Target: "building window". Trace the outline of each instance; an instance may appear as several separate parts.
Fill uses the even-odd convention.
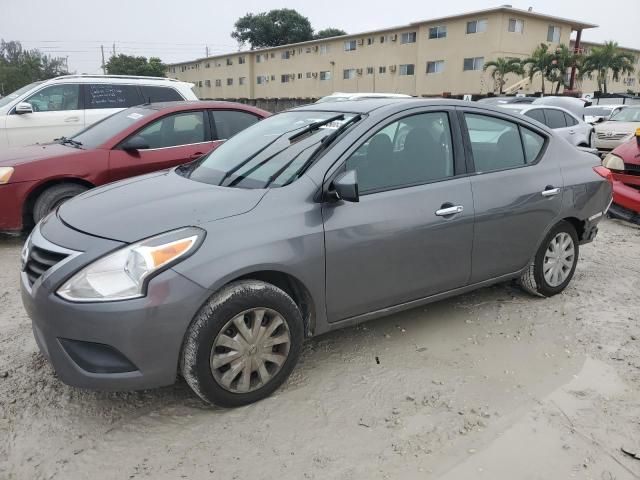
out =
[[[326,54],[329,52],[330,48],[330,46],[325,44],[326,45],[320,45],[319,51],[321,55]]]
[[[298,73],[297,76],[298,79],[302,79],[303,78],[303,74],[302,73]]]
[[[487,28],[487,19],[481,19],[479,20],[475,20],[467,22],[466,31],[467,34],[472,34],[485,32]]]
[[[208,61],[205,65],[205,68],[210,68],[210,64]]]
[[[399,74],[401,75],[405,75],[409,76],[410,75],[414,75],[415,65],[413,64],[401,64],[399,67]]]
[[[239,57],[238,58],[238,63],[241,64],[245,64],[246,60],[247,59],[243,56]]]
[[[549,42],[558,43],[560,42],[561,32],[561,27],[550,25],[548,28],[547,41]]]
[[[256,57],[256,63],[262,63],[262,54],[257,54]]]
[[[221,87],[222,85],[222,81],[220,79],[216,79],[218,80],[215,80],[215,86],[217,87]]]
[[[372,67],[367,67],[366,71],[367,75],[371,75],[374,74],[374,68]]]
[[[290,51],[288,50],[281,52],[281,59],[289,59],[290,57]]]
[[[447,27],[448,26],[445,25],[441,26],[429,27],[429,37],[427,38],[431,39],[446,38],[447,34]]]
[[[230,66],[231,65],[233,64],[232,59],[228,58],[227,60],[226,58],[226,65]]]
[[[344,50],[347,51],[355,51],[357,43],[356,40],[352,40],[348,41],[345,41],[344,44]]]
[[[374,38],[372,37],[368,37],[367,40],[367,45],[371,45],[374,44]]]
[[[416,32],[406,32],[401,34],[401,44],[415,43],[416,41]]]
[[[524,21],[520,19],[515,19],[511,18],[510,20],[509,18],[508,30],[509,32],[518,33],[523,33]]]
[[[330,80],[331,78],[331,72],[329,71],[321,71],[320,74],[320,79],[321,81]]]
[[[205,80],[205,86],[207,87],[211,87],[211,80]]]
[[[440,60],[436,61],[429,61],[427,62],[426,71],[427,74],[440,73],[444,71],[444,60]]]
[[[312,78],[312,73],[310,72],[306,72],[306,78],[308,79]]]
[[[227,86],[232,86],[233,84],[233,78],[227,78],[227,83],[226,81]]]
[[[245,85],[246,81],[246,77],[239,77],[239,85]]]
[[[344,69],[343,72],[343,79],[348,80],[348,79],[352,79],[356,77],[356,69],[352,69]]]
[[[201,88],[202,88],[203,84],[203,83],[202,81],[198,81],[198,87]]]
[[[380,66],[379,69],[379,74],[385,74],[386,72],[386,66]]]
[[[290,74],[282,74],[281,77],[281,83],[288,83],[290,78],[289,75]]]
[[[474,57],[470,58],[464,58],[463,69],[465,71],[482,70],[484,63],[484,57]]]
[[[275,75],[271,75],[271,81],[275,81],[276,77]]]
[[[268,79],[268,76],[262,75],[258,76],[257,77],[256,82],[258,85],[262,85],[267,83]]]

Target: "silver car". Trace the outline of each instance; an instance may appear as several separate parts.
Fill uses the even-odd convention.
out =
[[[139,389],[172,384],[179,373],[203,400],[223,406],[239,406],[262,399],[278,388],[292,372],[306,338],[500,282],[517,279],[526,291],[546,297],[561,293],[573,278],[581,245],[592,240],[613,196],[609,173],[594,155],[580,152],[542,124],[503,109],[450,100],[378,99],[310,105],[275,115],[253,125],[191,164],[106,185],[66,202],[37,225],[22,251],[21,295],[41,352],[48,357],[62,381],[80,387],[113,390]]]
[[[594,128],[590,125],[574,114],[567,110],[559,107],[544,105],[527,105],[508,104],[499,106],[512,110],[534,119],[554,130],[560,136],[564,138],[573,145],[578,147],[593,147],[595,143],[594,140]]]

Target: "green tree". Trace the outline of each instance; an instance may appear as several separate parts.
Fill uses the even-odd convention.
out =
[[[547,44],[541,43],[534,51],[531,56],[521,61],[522,65],[527,68],[527,72],[531,82],[536,74],[540,74],[541,80],[541,90],[542,94],[545,94],[545,80],[548,76],[551,70],[553,58],[553,53],[549,52],[549,48]]]
[[[120,75],[153,76],[160,77],[164,77],[167,69],[166,65],[162,63],[161,59],[156,57],[147,58],[142,56],[137,57],[123,54],[111,57],[105,66],[107,74]]]
[[[576,53],[564,44],[560,44],[552,54],[551,65],[550,65],[546,76],[552,85],[552,92],[554,89],[552,84],[556,83],[555,90],[555,94],[559,94],[560,87],[567,88],[568,86],[568,72],[574,65],[576,66],[581,64],[582,57],[580,54]]]
[[[235,29],[230,35],[242,45],[249,43],[251,49],[277,46],[306,41],[313,39],[313,30],[309,19],[292,9],[282,8],[256,14],[249,13],[238,19],[234,25]]]
[[[621,74],[632,74],[635,70],[635,56],[629,52],[625,52],[618,46],[617,42],[612,41],[608,41],[601,46],[593,47],[582,63],[580,74],[592,78],[595,72],[599,90],[607,93],[609,71],[611,72],[613,81],[618,81]]]
[[[345,35],[348,33],[342,29],[334,28],[327,28],[317,32],[313,35],[313,39],[321,39],[339,36]]]
[[[0,84],[1,88],[0,93],[4,92],[6,94],[14,91],[26,85],[35,81],[44,80],[62,75],[67,74],[66,62],[64,59],[48,57],[37,50],[24,50],[20,42],[16,41],[5,42],[4,40],[0,40]]]
[[[519,75],[523,75],[523,68],[519,59],[498,57],[497,59],[485,63],[483,69],[485,71],[492,68],[491,76],[494,81],[498,85],[499,93],[503,94],[503,88],[506,82],[506,75],[510,73],[515,73]]]

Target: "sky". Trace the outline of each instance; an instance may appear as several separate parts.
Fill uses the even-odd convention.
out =
[[[53,56],[68,57],[69,71],[77,73],[101,73],[101,44],[107,59],[113,50],[131,55],[158,56],[166,63],[186,61],[205,56],[207,46],[211,55],[237,51],[239,46],[230,36],[235,20],[247,13],[256,13],[276,8],[293,8],[309,18],[315,30],[331,27],[341,28],[351,34],[433,18],[500,6],[500,0],[490,3],[471,0],[449,0],[445,2],[430,0],[371,0],[346,2],[342,0],[290,0],[286,1],[264,0],[186,0],[179,2],[172,0],[17,0],[0,0],[0,37],[6,40],[20,40],[25,48],[36,48]],[[531,7],[537,12],[597,24],[599,28],[583,31],[583,40],[600,42],[613,39],[623,46],[640,49],[640,37],[637,32],[640,15],[640,0],[529,0],[522,2],[510,0],[514,8],[527,9]]]

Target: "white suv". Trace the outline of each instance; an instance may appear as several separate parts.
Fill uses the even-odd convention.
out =
[[[61,136],[70,136],[103,118],[128,107],[148,102],[154,102],[188,100],[198,100],[192,89],[193,84],[167,78],[107,75],[69,75],[30,84],[0,99],[0,148],[15,147],[38,143],[50,142]]]

